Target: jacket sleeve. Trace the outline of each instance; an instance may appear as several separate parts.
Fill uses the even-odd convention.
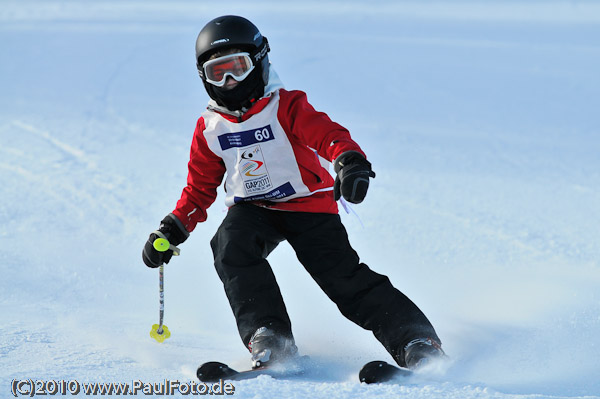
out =
[[[204,119],[200,118],[196,126],[190,152],[190,160],[188,164],[188,170],[187,185],[183,190],[181,197],[172,213],[182,222],[188,232],[193,231],[197,224],[206,220],[208,207],[215,201],[217,194],[217,189],[220,185],[226,170],[222,159],[213,153],[209,148],[203,133],[205,128]]]
[[[287,91],[281,88],[280,93],[280,102],[279,119],[284,126],[285,131],[291,132],[307,145],[317,151],[320,156],[330,161],[332,161],[344,152],[349,151],[356,151],[365,155],[357,143],[353,141],[348,130],[337,123],[332,121],[327,114],[315,110],[313,106],[308,102],[306,94],[301,91]]]

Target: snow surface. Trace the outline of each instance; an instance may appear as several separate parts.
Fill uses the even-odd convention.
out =
[[[345,320],[302,269],[288,245],[283,243],[270,258],[288,305],[300,349],[321,365],[304,379],[284,381],[265,377],[235,384],[238,398],[493,398],[600,397],[600,101],[600,4],[590,1],[304,1],[205,2],[201,1],[0,1],[0,264],[1,268],[0,397],[9,397],[12,379],[75,379],[81,382],[160,382],[166,378],[189,381],[200,362],[216,359],[244,369],[249,363],[213,265],[208,242],[225,214],[221,195],[209,212],[209,220],[197,228],[165,273],[165,318],[173,337],[160,345],[148,336],[151,325],[158,322],[158,273],[143,266],[140,253],[147,236],[173,208],[185,183],[189,146],[195,122],[208,100],[196,71],[193,57],[196,34],[209,19],[231,12],[252,19],[271,41],[270,59],[287,87],[305,90],[313,104],[350,129],[378,172],[365,202],[343,217],[353,244],[367,265],[385,274],[424,310],[436,327],[452,360],[443,370],[403,385],[367,386],[358,382],[357,371],[367,360],[392,360],[371,335]]]

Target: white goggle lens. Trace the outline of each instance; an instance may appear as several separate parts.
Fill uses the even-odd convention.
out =
[[[254,68],[252,61],[248,53],[237,53],[210,60],[203,64],[203,67],[206,81],[216,86],[222,87],[225,84],[227,76],[230,76],[240,83],[243,80],[251,73]]]

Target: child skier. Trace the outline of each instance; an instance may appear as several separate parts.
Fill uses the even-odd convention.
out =
[[[443,356],[440,340],[430,322],[415,304],[393,286],[387,277],[376,273],[363,263],[351,246],[339,216],[336,201],[341,197],[352,203],[361,203],[366,195],[369,182],[375,175],[361,148],[352,140],[348,131],[311,106],[303,92],[285,90],[268,60],[269,43],[253,23],[239,16],[222,16],[211,21],[200,31],[196,44],[197,68],[211,101],[197,123],[192,142],[187,183],[174,210],[162,220],[159,230],[174,246],[184,242],[199,222],[206,221],[206,210],[215,200],[218,188],[225,176],[226,204],[230,209],[211,242],[216,269],[234,314],[241,339],[251,352],[253,367],[288,359],[297,355],[289,317],[267,257],[284,239],[293,247],[299,260],[315,281],[348,319],[373,333],[400,366],[415,368],[434,358]],[[173,251],[159,252],[152,245],[158,234],[152,233],[144,247],[143,258],[146,265],[153,268],[169,262]],[[337,176],[332,178],[323,162],[332,162]]]

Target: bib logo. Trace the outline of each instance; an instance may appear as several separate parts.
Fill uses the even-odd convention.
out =
[[[246,149],[239,154],[238,168],[243,182],[245,191],[247,195],[265,192],[272,188],[271,180],[268,173],[260,147],[258,145],[252,148]]]

